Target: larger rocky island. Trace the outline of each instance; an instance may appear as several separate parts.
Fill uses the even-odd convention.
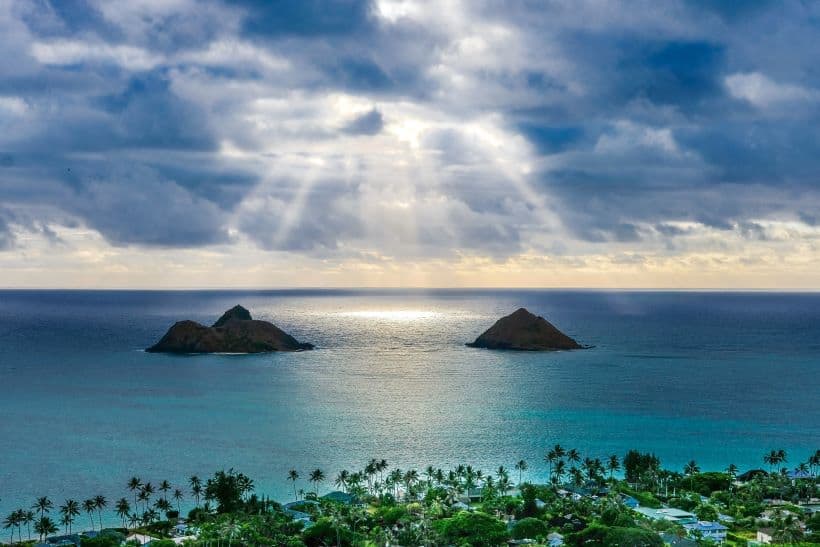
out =
[[[473,342],[465,345],[471,347],[493,349],[540,351],[580,349],[584,347],[558,329],[542,317],[533,314],[523,307],[513,313],[500,319]]]
[[[210,328],[194,321],[188,320],[176,322],[157,343],[145,350],[149,352],[184,353],[257,353],[279,351],[299,351],[313,349],[313,344],[300,342],[271,323],[252,319],[250,312],[242,306],[237,305],[224,313]]]

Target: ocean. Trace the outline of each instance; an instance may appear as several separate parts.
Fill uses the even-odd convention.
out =
[[[741,468],[764,467],[762,455],[772,449],[785,449],[792,467],[820,446],[820,294],[510,290],[286,290],[272,291],[0,291],[0,516],[47,494],[58,504],[69,497],[81,500],[101,493],[111,500],[131,496],[124,485],[133,474],[156,484],[165,479],[187,491],[187,478],[233,467],[254,478],[257,492],[286,502],[293,496],[286,472],[294,467],[304,476],[318,467],[330,478],[319,490],[332,490],[332,478],[340,469],[357,470],[373,457],[402,468],[467,464],[489,471],[524,459],[530,463],[525,479],[546,480],[545,451],[556,442],[597,458],[634,448],[656,453],[666,468],[678,469],[694,458],[703,470],[720,470],[732,462]],[[256,318],[270,320],[299,339],[317,344],[315,351],[257,355],[168,355],[144,353],[177,320],[188,318],[210,324],[235,303],[247,307]],[[497,319],[524,305],[592,349],[554,353],[501,352],[464,347]],[[297,488],[312,488],[305,480]]]

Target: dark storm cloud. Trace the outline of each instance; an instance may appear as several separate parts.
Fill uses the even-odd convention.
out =
[[[300,36],[332,37],[340,35],[359,34],[368,30],[372,24],[371,14],[372,2],[367,0],[300,0],[295,2],[288,0],[239,0],[226,4],[230,6],[239,6],[247,12],[242,26],[246,33],[267,37]]]
[[[344,133],[355,135],[374,135],[379,133],[383,129],[384,123],[383,117],[380,111],[374,109],[356,118],[346,125],[343,129]]]

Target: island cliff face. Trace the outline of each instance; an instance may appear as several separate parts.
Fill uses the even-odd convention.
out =
[[[523,307],[513,313],[500,319],[472,343],[465,344],[468,346],[480,348],[534,351],[581,349],[584,348],[574,340],[560,331],[542,317],[533,314]]]
[[[210,327],[188,320],[175,323],[157,343],[145,351],[152,352],[183,353],[256,353],[278,351],[297,351],[313,349],[313,344],[300,342],[271,323],[259,320],[253,320],[248,310],[241,306],[236,306],[226,312]]]

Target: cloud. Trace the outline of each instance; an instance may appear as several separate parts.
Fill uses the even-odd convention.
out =
[[[348,123],[343,129],[344,133],[355,135],[373,135],[378,134],[382,130],[384,123],[382,114],[378,110],[374,109],[357,117]]]
[[[790,250],[795,241],[815,245],[810,227],[820,202],[816,180],[820,162],[816,61],[811,54],[820,8],[806,3],[672,1],[663,5],[646,0],[611,5],[594,0],[549,4],[407,0],[266,2],[205,0],[73,0],[62,2],[12,0],[0,6],[0,203],[0,246],[7,252],[41,241],[157,253],[169,248],[185,251],[325,260],[338,269],[357,261],[408,263],[412,261],[541,263],[520,257],[560,254],[566,268],[599,263],[638,262],[650,267],[652,254],[715,252],[722,232],[747,245]]]
[[[739,73],[730,75],[725,78],[725,84],[733,97],[747,101],[753,105],[761,108],[765,108],[773,104],[799,102],[817,99],[818,93],[797,85],[780,83],[775,82],[758,72],[745,74]]]

